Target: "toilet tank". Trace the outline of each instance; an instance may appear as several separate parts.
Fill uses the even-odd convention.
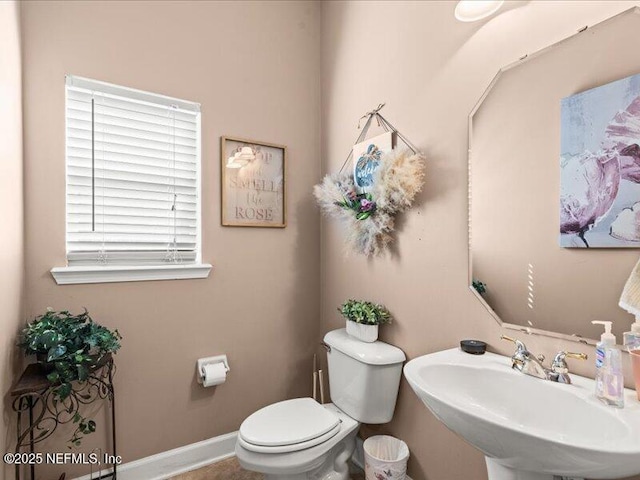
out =
[[[349,336],[344,328],[328,332],[323,339],[329,348],[327,354],[330,391],[331,400],[335,405],[352,418],[362,423],[375,424],[387,423],[393,418],[402,370],[402,365],[406,358],[402,350],[392,345],[380,341],[365,343]]]

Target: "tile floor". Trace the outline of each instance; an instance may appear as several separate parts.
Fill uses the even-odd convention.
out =
[[[247,471],[241,468],[235,456],[226,460],[189,472],[173,477],[168,480],[263,480],[262,474]]]
[[[234,457],[202,468],[173,477],[169,480],[262,480],[263,478],[261,474],[244,470],[239,465],[236,458]],[[352,475],[352,480],[364,480],[364,473],[356,473]]]

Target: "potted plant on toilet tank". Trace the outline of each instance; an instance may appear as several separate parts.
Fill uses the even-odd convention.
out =
[[[346,318],[346,331],[351,336],[368,343],[376,341],[378,337],[378,326],[384,324],[391,323],[392,317],[388,310],[384,306],[367,301],[361,301],[350,299],[343,303],[337,310]]]

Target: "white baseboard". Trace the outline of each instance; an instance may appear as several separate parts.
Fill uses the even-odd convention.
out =
[[[352,462],[357,466],[363,470],[364,470],[364,456],[363,441],[360,437],[356,437],[356,447],[353,454],[352,458]],[[412,480],[407,474],[406,480]]]
[[[197,469],[225,459],[234,456],[237,432],[223,435],[140,459],[120,465],[117,470],[119,480],[164,480],[173,476]],[[85,475],[74,480],[91,480],[90,475]],[[94,472],[94,479],[99,476]],[[105,470],[103,474],[109,471]]]
[[[235,455],[235,446],[238,431],[230,433],[133,461],[118,466],[118,480],[162,480],[218,462],[231,457]],[[356,447],[352,459],[353,463],[364,470],[364,455],[362,438],[356,437]],[[73,480],[91,480],[91,475],[86,475]],[[103,474],[108,473],[111,469],[102,471]],[[408,475],[405,480],[412,480]],[[94,478],[99,477],[95,472]]]

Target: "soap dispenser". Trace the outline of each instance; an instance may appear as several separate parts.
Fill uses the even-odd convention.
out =
[[[616,346],[616,337],[611,332],[612,322],[608,321],[592,321],[592,324],[597,324],[605,326],[605,330],[596,346],[596,389],[595,393],[597,398],[602,402],[608,405],[620,408],[624,408],[624,381],[622,370],[621,352]]]
[[[629,350],[633,350],[640,349],[640,315],[635,315],[635,322],[631,326],[631,330],[623,333],[623,343],[625,347]]]

